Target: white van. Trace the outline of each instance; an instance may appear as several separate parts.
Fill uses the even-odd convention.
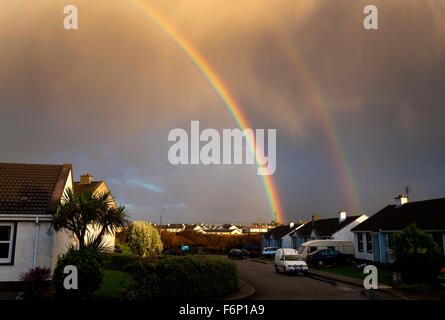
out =
[[[354,245],[352,241],[342,240],[313,240],[303,243],[299,248],[298,252],[305,260],[309,254],[313,254],[321,250],[328,249],[333,249],[338,251],[343,254],[354,255]]]
[[[289,248],[279,248],[276,253],[274,262],[275,270],[278,274],[280,271],[287,272],[294,272],[298,273],[298,272],[302,273],[306,275],[308,270],[308,266],[301,256],[299,255],[297,250]]]

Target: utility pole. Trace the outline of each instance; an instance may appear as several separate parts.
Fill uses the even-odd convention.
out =
[[[162,215],[165,210],[168,209],[168,206],[164,206],[161,210],[160,217],[160,229],[162,226]]]

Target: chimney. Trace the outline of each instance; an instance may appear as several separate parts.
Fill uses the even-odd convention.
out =
[[[338,212],[339,216],[339,223],[341,223],[345,221],[346,219],[346,212],[345,210],[341,210]]]
[[[313,227],[315,225],[315,221],[319,220],[318,219],[318,215],[316,214],[315,214],[312,216],[311,223]]]
[[[293,223],[295,222],[291,221],[289,223],[289,227],[292,228],[293,228],[295,224]]]
[[[401,206],[402,205],[408,202],[408,197],[404,195],[400,195],[394,199],[397,200],[397,205]]]
[[[80,176],[80,184],[91,184],[92,180],[93,177],[89,174],[87,173],[86,175],[85,173]]]

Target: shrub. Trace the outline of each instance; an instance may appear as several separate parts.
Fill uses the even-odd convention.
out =
[[[434,282],[444,261],[444,257],[438,244],[433,240],[432,236],[417,228],[415,224],[411,224],[400,233],[394,235],[394,256],[395,260],[394,265],[398,271],[402,272],[402,281],[409,283],[422,282]]]
[[[65,254],[59,257],[53,277],[53,281],[56,291],[56,298],[63,298],[80,299],[86,297],[96,290],[100,288],[102,281],[104,272],[103,269],[103,262],[100,254],[93,248],[87,247],[76,250],[75,248],[71,247]],[[76,267],[78,272],[78,289],[72,289],[68,290],[64,288],[64,280],[68,275],[64,273],[64,268],[69,265],[72,265]]]
[[[51,276],[51,272],[50,268],[42,268],[38,266],[38,267],[31,269],[24,273],[20,274],[20,280],[25,282],[25,286],[24,299],[28,300],[37,298],[41,296],[42,291],[48,288],[49,280]]]
[[[158,230],[147,222],[143,221],[135,221],[129,226],[128,239],[128,244],[133,254],[143,257],[159,255],[163,249],[163,245]]]
[[[238,269],[235,263],[229,260],[215,257],[188,257],[173,257],[162,259],[156,261],[144,259],[134,262],[132,273],[136,283],[133,294],[135,299],[151,300],[164,299],[207,299],[220,297],[237,291],[239,283]]]

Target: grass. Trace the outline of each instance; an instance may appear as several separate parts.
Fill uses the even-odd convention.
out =
[[[94,292],[90,299],[97,300],[115,300],[123,298],[128,288],[132,286],[134,281],[132,275],[128,273],[120,271],[112,270],[104,270],[104,276],[101,288]]]
[[[329,268],[325,268],[313,267],[314,269],[326,272],[337,274],[354,278],[363,279],[367,276],[363,271],[355,266],[351,265],[345,265]],[[378,268],[378,279],[379,283],[381,283],[389,285],[393,285],[392,274],[393,271],[389,269]]]
[[[257,258],[263,260],[267,261],[272,262],[273,262],[275,257],[273,256],[261,256]]]
[[[116,240],[115,245],[120,247],[122,250],[122,254],[128,255],[132,255],[132,253],[130,247],[127,245],[129,244],[123,243],[117,241]]]
[[[409,284],[403,283],[399,283],[401,284],[397,284],[396,287],[397,289],[406,290],[430,290],[435,289],[435,286],[431,285],[432,284],[420,283]]]

